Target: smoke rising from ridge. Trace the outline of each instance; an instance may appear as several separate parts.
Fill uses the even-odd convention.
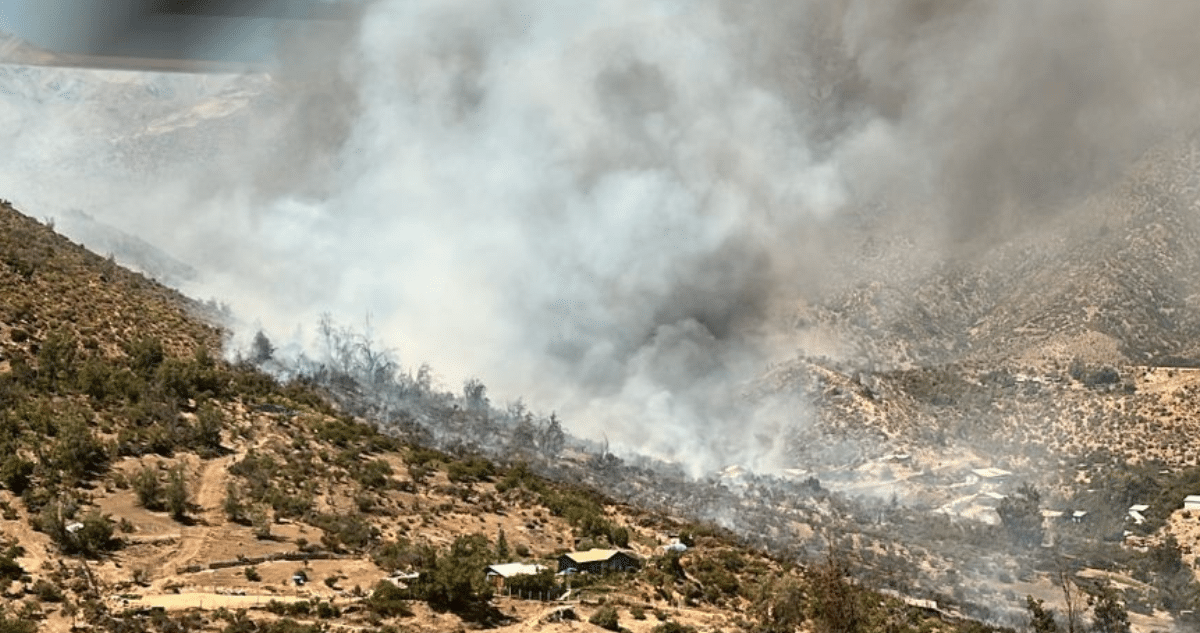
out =
[[[238,79],[212,80],[180,113],[161,112],[124,131],[100,103],[82,99],[41,109],[4,105],[12,150],[0,169],[7,195],[37,216],[76,206],[146,238],[200,270],[202,281],[187,291],[228,301],[247,319],[258,319],[274,340],[306,345],[321,312],[353,323],[370,314],[373,329],[411,365],[427,360],[451,382],[477,374],[499,398],[524,395],[534,407],[557,409],[574,432],[708,469],[737,462],[762,468],[782,466],[781,434],[807,417],[801,406],[755,408],[738,394],[769,362],[793,356],[799,343],[784,318],[795,300],[859,278],[854,260],[865,222],[880,232],[908,232],[947,252],[971,251],[1038,225],[1068,202],[1117,176],[1146,147],[1193,120],[1197,43],[1185,30],[1200,14],[1189,2],[962,2],[835,0],[739,2],[615,1],[591,4],[378,0],[357,21],[299,34],[278,47],[280,69],[265,97],[249,89],[237,116],[204,118],[207,109],[240,95]],[[199,131],[217,119],[232,127],[212,160],[196,161],[178,144],[157,148],[149,175],[128,171],[89,130],[102,123],[110,136],[149,130],[190,115]],[[61,166],[62,176],[31,170],[32,163]]]

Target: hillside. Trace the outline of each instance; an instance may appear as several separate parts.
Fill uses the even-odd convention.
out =
[[[73,244],[5,204],[0,211],[0,343],[0,420],[4,429],[0,500],[7,551],[3,555],[5,630],[64,630],[160,631],[452,630],[490,626],[525,631],[594,629],[586,620],[611,607],[625,630],[827,630],[831,621],[857,618],[864,630],[981,631],[987,628],[848,583],[838,556],[807,569],[747,547],[730,532],[613,501],[589,488],[543,480],[518,461],[504,467],[468,453],[447,454],[385,435],[332,407],[312,384],[281,385],[249,365],[220,361],[221,329],[207,322],[213,311]],[[559,603],[492,594],[482,574],[485,565],[511,561],[539,562],[554,570],[560,553],[592,547],[625,547],[644,563],[641,572],[567,577],[570,593]],[[562,593],[553,576],[540,576],[530,587],[543,592]],[[681,553],[662,549],[674,538],[691,546]],[[298,586],[293,577],[302,571],[309,581]]]

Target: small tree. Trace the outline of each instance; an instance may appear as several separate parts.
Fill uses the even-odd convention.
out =
[[[1098,633],[1130,633],[1130,623],[1126,606],[1115,589],[1106,584],[1099,589],[1099,595],[1095,600],[1093,612],[1094,619],[1093,632]]]
[[[167,509],[175,520],[180,521],[185,520],[190,498],[183,465],[180,464],[171,469],[164,492],[165,504]]]
[[[447,554],[437,557],[427,582],[422,585],[425,600],[433,607],[458,611],[487,602],[492,596],[491,586],[487,583],[484,571],[492,554],[492,548],[485,536],[477,534],[457,537]]]
[[[275,349],[271,342],[261,329],[254,336],[251,344],[249,360],[255,365],[259,365],[272,359]]]
[[[136,496],[138,504],[149,510],[158,510],[163,508],[163,488],[157,470],[149,465],[143,465],[134,476],[132,480],[132,486]]]
[[[373,612],[384,617],[407,617],[414,614],[405,600],[407,596],[406,592],[387,580],[381,580],[374,586],[371,596],[365,601],[368,608]]]
[[[265,507],[255,505],[250,512],[250,518],[253,528],[254,535],[258,539],[271,539],[271,518],[269,513]]]
[[[500,529],[496,545],[496,557],[499,562],[508,562],[510,557],[510,552],[509,547],[504,530]]]
[[[1043,600],[1035,599],[1030,595],[1026,596],[1026,606],[1030,616],[1030,627],[1033,633],[1059,633],[1059,628],[1053,614],[1053,610],[1045,607]]]
[[[227,483],[225,498],[223,504],[223,509],[227,519],[235,523],[246,525],[251,524],[251,519],[249,515],[245,504],[242,499],[241,494],[235,482],[231,481]]]
[[[812,620],[817,625],[815,630],[825,633],[859,633],[866,623],[866,614],[861,604],[861,591],[847,580],[848,567],[844,560],[831,548],[826,561],[810,570],[812,599],[810,607]]]
[[[552,459],[558,456],[565,446],[565,433],[555,413],[552,413],[546,425],[541,431],[539,441],[539,445],[543,456],[548,459]]]

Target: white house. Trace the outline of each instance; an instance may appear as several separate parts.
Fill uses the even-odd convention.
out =
[[[1200,510],[1200,495],[1190,495],[1185,498],[1184,503],[1184,509],[1191,510]]]

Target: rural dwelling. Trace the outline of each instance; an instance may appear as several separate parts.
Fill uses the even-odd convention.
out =
[[[560,573],[570,570],[577,572],[602,573],[617,571],[635,570],[640,568],[641,560],[637,555],[627,551],[606,549],[593,549],[581,552],[572,552],[561,555],[558,560],[558,569]]]
[[[1190,495],[1185,498],[1184,503],[1184,509],[1191,510],[1200,510],[1200,495]]]
[[[535,575],[548,569],[544,566],[536,564],[510,563],[506,564],[497,564],[488,566],[485,570],[488,581],[492,584],[495,589],[499,590],[504,588],[505,580],[514,576],[529,575]]]

